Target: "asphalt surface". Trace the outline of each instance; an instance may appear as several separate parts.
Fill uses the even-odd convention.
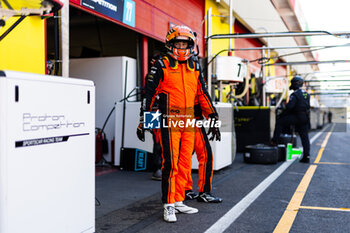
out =
[[[160,199],[160,182],[151,180],[151,173],[119,171],[96,178],[96,196],[102,204],[96,207],[96,232],[103,233],[126,232],[147,232],[151,233],[164,232],[205,232],[267,177],[284,163],[280,162],[274,165],[247,164],[243,162],[243,155],[238,153],[232,165],[214,173],[212,193],[224,199],[221,204],[214,204],[200,203],[196,201],[185,201],[188,205],[199,209],[199,213],[191,215],[177,214],[178,221],[174,223],[167,223],[162,220],[162,205]],[[311,164],[306,164],[295,161],[258,197],[252,202],[234,222],[229,225],[225,232],[273,232],[280,220],[303,177],[305,173],[312,164],[317,166],[300,206],[315,207],[316,209],[299,208],[289,232],[350,232],[350,210],[350,190],[350,130],[346,132],[332,132],[321,157],[320,163],[313,164],[327,135],[328,130],[321,134],[314,142],[311,147]],[[194,172],[194,183],[197,182],[198,174]],[[333,208],[346,208],[344,209],[323,209],[320,207]],[[312,132],[310,138],[317,133]]]

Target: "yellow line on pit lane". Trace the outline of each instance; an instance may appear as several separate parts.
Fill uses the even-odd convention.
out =
[[[350,165],[350,163],[346,163],[336,162],[319,162],[318,164],[333,165]]]
[[[289,231],[298,212],[299,208],[312,177],[317,167],[317,165],[310,165],[293,196],[286,209],[274,231],[274,233],[290,232]]]
[[[302,179],[287,207],[280,220],[273,232],[274,233],[288,233],[290,230],[297,214],[306,191],[310,183],[313,176],[318,165],[310,165],[308,169]],[[326,146],[334,127],[334,125],[333,125],[330,131],[325,138],[318,153],[317,157],[314,162],[314,163],[318,164],[322,156],[324,149]]]
[[[350,212],[350,208],[338,208],[326,207],[322,207],[306,206],[300,206],[299,209],[308,209],[319,210],[334,211],[339,211]]]
[[[322,156],[324,149],[324,147],[321,147],[315,160],[314,163],[317,163],[315,164],[319,163],[320,160]],[[327,140],[327,137],[326,138]]]
[[[328,133],[322,144],[318,154],[314,162],[315,163],[319,163],[321,159],[322,155],[327,143],[332,132],[333,131],[334,125],[333,125],[330,131],[329,133],[328,131]]]

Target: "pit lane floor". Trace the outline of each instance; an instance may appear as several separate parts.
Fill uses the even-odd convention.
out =
[[[311,164],[306,164],[296,161],[268,165],[248,164],[244,163],[242,154],[237,154],[234,164],[214,173],[213,182],[213,194],[222,197],[224,201],[220,204],[210,204],[193,201],[185,201],[188,205],[198,208],[200,213],[191,215],[177,214],[178,222],[171,224],[163,221],[160,188],[160,182],[151,180],[151,173],[145,172],[136,172],[118,171],[96,177],[96,196],[102,205],[96,207],[96,232],[103,233],[126,232],[183,232],[284,232],[350,232],[350,137],[349,124],[346,131],[334,125],[327,125],[321,133],[313,132],[309,134],[313,142],[311,146]],[[194,185],[197,181],[198,174],[194,173]]]

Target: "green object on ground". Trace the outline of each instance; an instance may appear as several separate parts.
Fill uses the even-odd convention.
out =
[[[302,149],[300,148],[293,148],[291,143],[288,143],[287,145],[286,156],[286,160],[288,161],[292,160],[293,156],[294,155],[298,155],[299,158],[302,154]]]

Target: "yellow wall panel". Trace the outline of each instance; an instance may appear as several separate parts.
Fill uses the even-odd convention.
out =
[[[206,12],[205,13],[206,15],[208,10],[211,6],[212,10],[212,14],[215,16],[212,16],[212,34],[228,34],[229,32],[229,24],[227,23],[222,22],[223,18],[221,17],[217,17],[221,14],[218,10],[218,5],[219,4],[214,1],[210,0],[206,0],[205,7]],[[224,49],[228,49],[229,45],[229,40],[227,39],[216,39],[212,40],[212,56],[213,56],[219,52]],[[223,56],[227,56],[228,52],[224,52],[219,55]],[[234,40],[232,40],[232,49],[234,46]],[[224,15],[229,15],[229,11],[227,8],[227,14]]]
[[[218,9],[219,4],[215,2],[217,1],[210,0],[206,0],[205,5],[205,13],[206,15],[208,10],[211,6],[213,15],[212,18],[212,35],[215,34],[229,34],[229,28],[228,19],[224,20],[225,19],[221,17],[217,17],[221,14],[220,13]],[[215,39],[213,40],[212,41],[212,54],[210,55],[214,56],[222,50],[230,48],[229,47],[229,39]],[[222,95],[222,101],[224,102],[228,102],[226,96],[229,92],[230,91],[230,87],[231,86],[227,85],[223,88]],[[220,53],[219,57],[220,56],[226,56],[228,55],[228,51],[227,51]],[[228,16],[229,14],[229,9],[227,9],[227,12],[222,14],[222,16]],[[234,40],[232,40],[232,45],[231,49],[235,47]],[[218,99],[218,90],[216,90],[216,96]],[[232,28],[232,32],[234,33],[234,25]]]
[[[0,70],[11,70],[35,73],[45,74],[45,43],[46,45],[45,36],[45,20],[42,20],[40,16],[28,16],[7,35],[0,43]],[[0,35],[2,35],[19,17],[12,17],[6,21],[5,27],[0,28]]]

